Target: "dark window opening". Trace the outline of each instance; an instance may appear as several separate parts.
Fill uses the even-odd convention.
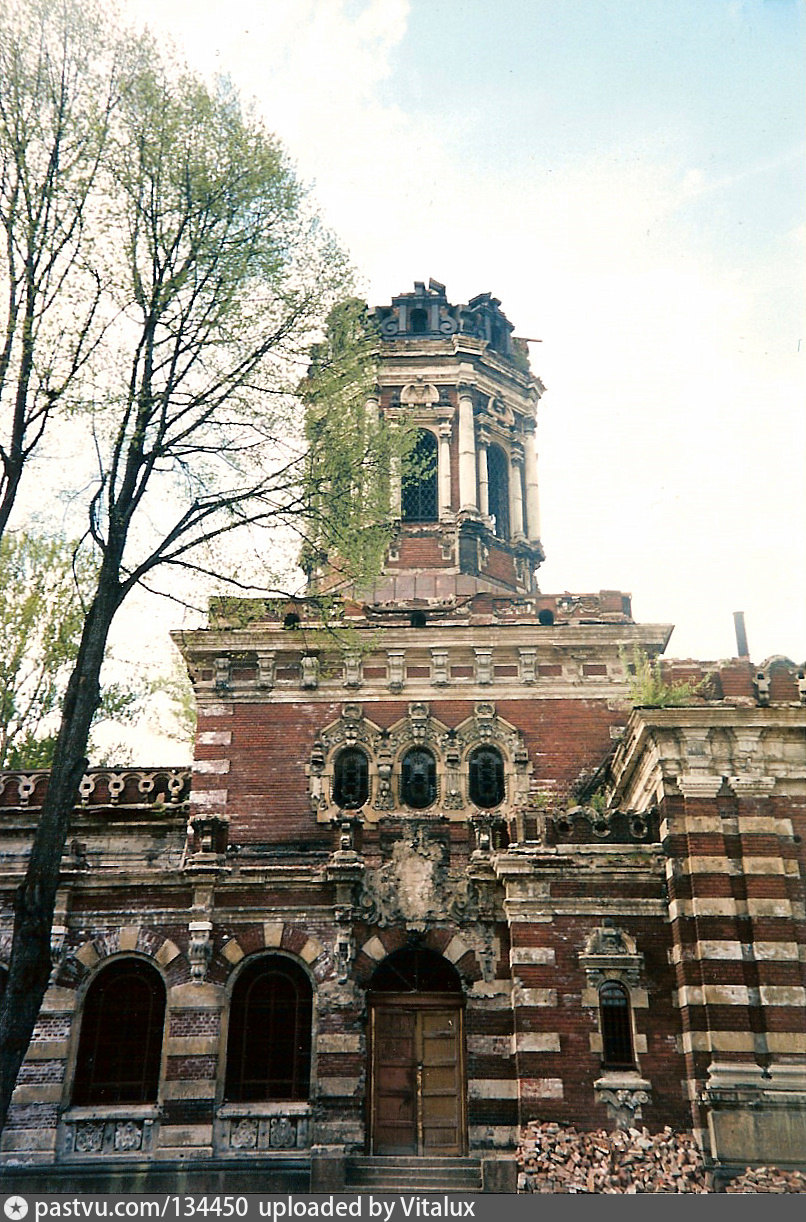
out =
[[[340,807],[346,809],[357,809],[365,804],[368,798],[369,786],[369,774],[367,757],[360,749],[348,748],[339,753],[335,763],[334,774],[334,801]]]
[[[274,1100],[293,1101],[307,1100],[309,1094],[311,1051],[312,992],[308,977],[298,965],[278,955],[257,959],[241,973],[233,990],[230,1010],[225,1095],[226,1100],[241,1102]]]
[[[492,747],[480,747],[471,754],[469,762],[469,789],[471,801],[480,807],[488,809],[497,806],[504,800],[505,794],[504,768],[502,756],[498,750]]]
[[[165,988],[159,973],[148,964],[132,959],[117,961],[101,969],[87,991],[82,1018],[72,1102],[76,1105],[155,1102],[157,1098],[165,1009]]]
[[[416,628],[423,628],[427,626],[427,617],[425,612],[421,611],[413,611],[410,615],[410,626]]]
[[[371,979],[369,987],[371,991],[393,993],[442,992],[461,993],[461,980],[454,966],[440,955],[425,946],[403,947],[389,955],[376,969]]]
[[[488,497],[489,513],[494,519],[494,530],[497,537],[508,540],[510,534],[509,493],[509,462],[507,456],[501,448],[492,444],[487,451],[488,475]]]
[[[603,1050],[603,1063],[606,1068],[634,1068],[634,1063],[629,996],[624,986],[616,982],[607,982],[600,989],[599,996]]]
[[[413,334],[425,334],[428,330],[428,315],[426,310],[422,308],[415,308],[410,311],[409,320],[410,332]]]
[[[436,762],[430,751],[422,748],[414,748],[405,755],[402,762],[401,781],[401,799],[404,804],[416,809],[423,809],[433,804],[436,799]]]
[[[418,430],[417,440],[404,463],[401,503],[401,513],[403,521],[414,522],[436,521],[438,517],[437,466],[437,440],[434,434],[427,430]]]

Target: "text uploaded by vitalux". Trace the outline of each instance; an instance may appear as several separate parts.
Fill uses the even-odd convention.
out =
[[[260,1216],[281,1219],[322,1217],[329,1218],[346,1218],[355,1217],[374,1218],[382,1222],[400,1222],[404,1219],[463,1217],[474,1217],[475,1202],[462,1201],[445,1195],[440,1197],[400,1196],[393,1199],[379,1198],[370,1195],[349,1201],[326,1197],[322,1199],[289,1197],[276,1200],[263,1200],[258,1203]]]

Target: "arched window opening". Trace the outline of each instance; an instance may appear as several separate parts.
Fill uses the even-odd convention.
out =
[[[472,752],[469,761],[469,792],[471,801],[477,806],[488,809],[498,806],[505,798],[504,766],[502,756],[496,748],[483,746]]]
[[[403,804],[416,809],[424,809],[433,804],[437,796],[436,775],[436,762],[431,752],[423,748],[413,748],[407,752],[402,761],[401,778],[401,797]]]
[[[498,445],[490,445],[487,451],[488,473],[488,498],[489,512],[494,520],[494,528],[496,536],[503,539],[508,539],[510,535],[509,492],[509,461],[504,451]]]
[[[634,1068],[634,1059],[632,1040],[630,1003],[628,992],[622,984],[614,981],[608,981],[600,988],[599,993],[603,1055],[603,1063],[606,1068]]]
[[[150,965],[136,959],[121,959],[102,968],[89,987],[84,1003],[73,1091],[73,1104],[78,1105],[155,1102],[157,1098],[165,1011],[165,988],[159,973]]]
[[[340,752],[335,761],[333,797],[336,804],[343,809],[358,809],[367,802],[369,791],[369,773],[367,756],[358,748],[346,748]]]
[[[403,521],[414,522],[437,521],[438,515],[437,475],[438,471],[437,456],[438,443],[435,435],[427,430],[419,429],[415,443],[405,460],[402,479],[401,514]]]
[[[240,974],[233,990],[230,1010],[225,1091],[225,1099],[237,1102],[260,1101],[305,1101],[309,1096],[311,1053],[312,992],[307,975],[296,963],[281,956],[265,956],[254,961]]]
[[[410,332],[413,334],[425,334],[428,329],[428,315],[426,310],[422,308],[413,308],[410,313],[409,318]]]

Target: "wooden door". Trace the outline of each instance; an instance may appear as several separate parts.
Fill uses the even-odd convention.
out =
[[[389,996],[372,1007],[371,1118],[373,1152],[380,1154],[460,1155],[464,1152],[465,1106],[462,1009],[454,1003],[429,996],[419,998],[408,995],[394,1004]]]

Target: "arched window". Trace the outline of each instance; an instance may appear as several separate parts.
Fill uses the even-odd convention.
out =
[[[165,988],[160,974],[147,963],[133,958],[115,960],[100,970],[88,989],[84,1003],[73,1091],[73,1104],[78,1105],[155,1102],[157,1098],[165,1011]]]
[[[417,433],[417,438],[404,463],[401,500],[401,515],[403,521],[414,522],[437,521],[438,515],[437,475],[438,471],[437,452],[438,443],[435,435],[428,430],[420,429]]]
[[[423,809],[433,804],[436,799],[436,765],[434,757],[429,750],[422,748],[413,748],[407,752],[402,761],[401,778],[401,797],[402,803],[416,809]]]
[[[488,497],[489,513],[494,519],[496,536],[503,539],[508,539],[510,535],[509,492],[509,460],[504,451],[497,445],[489,445],[487,452],[488,474]]]
[[[281,956],[264,956],[249,964],[239,976],[233,990],[230,1010],[225,1091],[225,1098],[231,1101],[306,1100],[309,1094],[311,1054],[312,990],[307,974],[294,962]]]
[[[504,800],[505,794],[504,769],[503,760],[499,751],[495,747],[483,746],[473,751],[469,759],[469,792],[471,801],[480,807],[489,809],[499,805]]]
[[[358,809],[367,802],[369,790],[369,777],[367,756],[358,748],[346,748],[339,753],[335,762],[333,796],[335,803],[343,809]]]
[[[608,981],[599,989],[599,996],[603,1057],[603,1063],[606,1068],[633,1068],[634,1064],[629,996],[626,987],[615,981]]]

